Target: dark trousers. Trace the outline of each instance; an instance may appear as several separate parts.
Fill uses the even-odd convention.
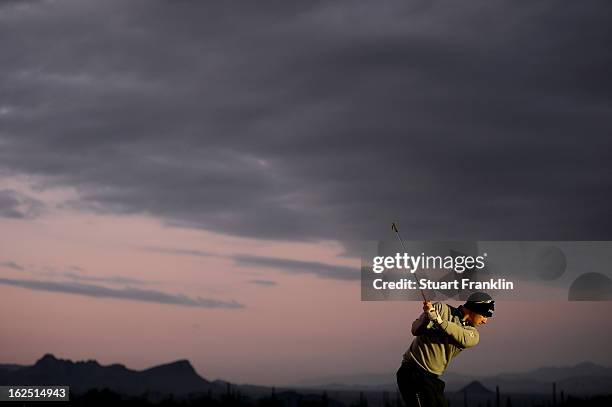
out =
[[[397,383],[404,402],[407,407],[447,407],[447,402],[444,396],[444,391],[445,383],[435,375],[424,370],[413,361],[411,362],[403,362],[397,373]]]

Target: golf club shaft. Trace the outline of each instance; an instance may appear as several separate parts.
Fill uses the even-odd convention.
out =
[[[403,242],[403,240],[400,235],[399,230],[395,222],[393,222],[392,225],[392,230],[395,232],[398,239],[404,252],[407,253],[407,251]],[[421,288],[420,291],[423,301],[427,302],[424,292]],[[414,273],[409,273],[413,275],[418,285],[418,279],[416,275],[416,271],[415,269]]]

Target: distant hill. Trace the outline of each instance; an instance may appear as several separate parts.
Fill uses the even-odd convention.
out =
[[[467,393],[472,394],[476,394],[489,395],[494,393],[490,390],[486,388],[483,384],[478,381],[473,381],[458,391],[461,393],[467,392]]]
[[[506,373],[486,378],[482,380],[485,386],[493,387],[497,385],[506,392],[513,393],[525,393],[548,394],[552,391],[551,384],[556,381],[558,391],[562,390],[567,394],[581,395],[600,394],[612,394],[612,369],[589,362],[584,362],[573,366],[557,367],[543,367],[531,371],[516,373]]]
[[[330,405],[339,401],[347,406],[359,401],[363,391],[371,406],[383,405],[385,397],[392,400],[398,395],[394,379],[395,371],[385,374],[340,376],[302,382],[300,386],[287,386],[280,388],[243,384],[239,385],[220,380],[209,381],[200,376],[186,359],[138,371],[129,369],[120,364],[104,366],[93,360],[75,362],[58,358],[47,353],[33,365],[0,364],[0,385],[69,385],[74,393],[83,393],[91,389],[107,389],[130,396],[138,396],[146,393],[150,399],[158,399],[170,394],[180,397],[189,395],[208,394],[212,396],[219,396],[234,392],[253,399],[269,397],[274,394],[277,399],[296,400],[320,400],[325,393],[329,397]],[[441,378],[447,382],[446,391],[448,397],[456,403],[462,403],[466,395],[469,400],[485,403],[494,397],[494,390],[498,385],[502,395],[539,395],[543,400],[552,393],[552,382],[557,382],[557,391],[576,396],[602,394],[612,394],[612,369],[591,363],[582,363],[574,366],[562,367],[545,367],[522,373],[509,373],[478,379],[448,373]]]
[[[22,365],[14,364],[0,364],[0,370],[12,370],[19,369],[25,366]]]
[[[32,366],[6,365],[0,365],[0,385],[69,385],[72,391],[79,393],[94,388],[108,388],[119,393],[130,395],[139,395],[149,391],[167,394],[185,394],[197,392],[224,392],[225,388],[201,378],[186,359],[140,371],[131,370],[120,364],[104,366],[93,360],[74,362],[57,358],[50,354],[46,354]]]
[[[218,398],[229,394],[258,399],[271,396],[290,405],[295,405],[299,402],[320,401],[324,398],[328,407],[343,407],[342,403],[322,392],[307,389],[294,391],[286,388],[275,389],[271,387],[244,384],[240,385],[220,380],[209,381],[201,377],[187,360],[181,360],[139,371],[129,369],[120,364],[104,366],[93,360],[75,362],[57,358],[51,354],[46,354],[33,365],[29,366],[10,364],[0,364],[0,385],[67,385],[75,394],[83,394],[91,390],[107,389],[119,394],[129,396],[145,396],[150,400],[160,400],[171,394],[179,398],[190,398],[205,395]],[[336,395],[350,404],[359,398],[359,392],[345,392]]]
[[[440,378],[446,382],[446,392],[462,392],[465,386],[477,379],[484,388],[495,389],[496,385],[505,393],[537,394],[548,395],[552,393],[552,383],[556,381],[558,393],[562,390],[567,394],[581,395],[612,394],[612,369],[589,362],[584,362],[573,366],[555,367],[544,367],[524,372],[499,374],[494,376],[482,377],[470,376],[452,373],[446,373]],[[305,387],[329,390],[395,391],[396,387],[394,370],[386,374],[366,374],[328,377],[310,379],[296,384],[297,387]]]
[[[313,388],[329,390],[348,390],[381,391],[388,391],[395,392],[397,387],[394,380],[395,376],[395,370],[389,373],[367,374],[361,374],[323,377],[319,378],[313,378],[297,382],[293,387],[298,388]],[[445,373],[442,379],[447,382],[447,388],[450,384],[452,390],[456,390],[474,380],[472,377],[454,373]]]

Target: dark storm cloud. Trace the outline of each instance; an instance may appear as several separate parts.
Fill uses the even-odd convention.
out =
[[[92,282],[126,286],[142,285],[159,284],[159,281],[147,281],[134,278],[115,275],[116,276],[99,276],[83,274],[83,270],[79,267],[75,266],[69,266],[67,271],[57,271],[54,267],[48,266],[43,269],[43,271],[30,269],[29,272],[34,275],[52,277],[67,278],[67,279],[79,282]],[[9,263],[0,263],[1,266]],[[22,267],[20,270],[24,270]]]
[[[19,271],[23,271],[24,269],[23,267],[16,263],[12,261],[6,261],[4,262],[0,262],[0,267],[10,268],[11,269]]]
[[[30,219],[38,216],[41,212],[43,208],[42,202],[10,189],[0,190],[0,217],[16,219]]]
[[[233,309],[246,307],[244,305],[233,300],[227,301],[197,297],[197,299],[180,294],[176,295],[153,290],[144,290],[131,287],[127,287],[120,289],[110,288],[102,286],[75,282],[62,282],[39,280],[12,279],[0,278],[0,284],[36,290],[73,294],[99,298],[106,298],[138,301],[194,307],[207,308],[224,308]]]
[[[247,281],[251,284],[265,286],[274,286],[278,284],[274,281],[268,280],[264,280],[256,279],[258,280],[253,280]]]
[[[80,273],[68,272],[64,272],[62,275],[67,278],[76,281],[102,282],[103,283],[126,285],[143,285],[158,284],[154,281],[148,281],[137,279],[119,276],[111,276],[107,277],[101,276],[95,276],[85,275]]]
[[[32,2],[33,3],[38,3],[45,0],[0,0],[0,8],[5,7],[20,7],[24,8],[30,6]]]
[[[254,267],[274,268],[286,273],[297,274],[311,274],[322,278],[342,280],[359,280],[361,275],[359,270],[349,267],[338,266],[317,262],[302,261],[280,258],[244,255],[233,256],[234,261],[241,266]]]
[[[612,165],[610,134],[612,130],[611,8],[607,1],[565,3],[488,1],[464,2],[273,2],[267,6],[245,3],[243,8],[187,2],[101,2],[57,1],[21,9],[12,7],[0,9],[0,95],[0,164],[5,172],[36,176],[40,185],[67,185],[77,188],[81,198],[67,206],[104,212],[150,214],[175,225],[249,237],[304,240],[339,239],[351,249],[350,240],[389,238],[391,220],[400,221],[404,237],[415,239],[612,239],[609,211]]]
[[[4,263],[0,263],[0,266],[10,267],[16,270],[26,270],[33,275],[57,278],[67,279],[79,282],[94,282],[126,286],[159,284],[159,281],[149,281],[116,275],[112,276],[85,275],[80,267],[72,265],[58,269],[53,266],[46,266],[41,269],[30,268],[26,269],[12,262],[6,262]]]
[[[149,246],[144,246],[139,249],[151,252],[184,256],[206,257],[217,256],[209,252],[198,250],[185,249],[175,248],[169,248]]]

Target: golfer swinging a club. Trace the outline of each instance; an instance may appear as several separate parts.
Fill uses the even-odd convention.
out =
[[[487,322],[487,318],[493,317],[494,301],[490,296],[483,292],[477,292],[470,295],[464,305],[455,308],[443,303],[432,303],[428,301],[423,302],[423,312],[418,319],[413,322],[411,331],[415,337],[409,349],[405,352],[401,366],[397,373],[397,381],[400,392],[407,407],[447,407],[447,402],[444,396],[444,382],[438,378],[446,369],[451,359],[455,357],[463,350],[477,345],[479,341],[479,334],[476,327]]]

